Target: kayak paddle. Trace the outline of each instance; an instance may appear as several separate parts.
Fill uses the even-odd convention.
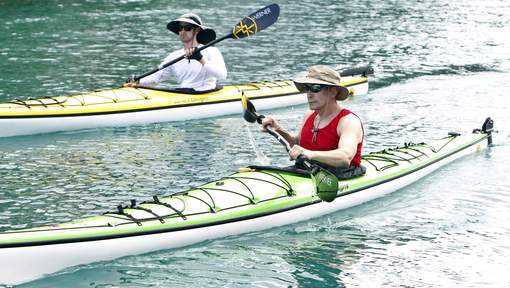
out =
[[[232,32],[223,37],[210,42],[196,49],[195,51],[201,51],[209,47],[226,39],[232,38],[233,39],[239,39],[251,36],[275,23],[279,16],[280,9],[278,4],[271,4],[245,17],[233,27]],[[163,64],[152,70],[140,76],[133,77],[133,80],[137,82],[141,79],[157,72],[185,58],[185,55]],[[213,30],[207,30],[206,33],[214,33]]]
[[[327,202],[332,202],[336,197],[338,190],[338,178],[331,172],[319,166],[312,163],[301,155],[297,158],[301,160],[309,172],[317,194],[320,199]],[[252,102],[248,100],[246,96],[242,93],[241,99],[244,112],[243,117],[247,122],[254,123],[256,122],[260,124],[265,116],[256,113],[256,110]],[[276,138],[285,148],[289,152],[291,148],[289,143],[278,133],[269,126],[266,127],[269,134]]]

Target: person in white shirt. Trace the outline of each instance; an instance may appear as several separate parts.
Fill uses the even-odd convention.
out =
[[[216,47],[211,46],[201,51],[196,51],[196,47],[204,46],[200,43],[206,44],[215,39],[215,33],[207,33],[211,29],[201,24],[203,23],[199,16],[193,13],[187,13],[168,23],[167,28],[174,33],[178,35],[184,47],[169,54],[160,65],[162,65],[183,55],[185,55],[184,59],[153,74],[140,79],[138,83],[131,80],[123,85],[126,87],[147,86],[154,87],[163,81],[174,77],[179,85],[178,90],[191,92],[198,91],[206,91],[216,89],[218,81],[226,79],[227,71],[222,54]]]

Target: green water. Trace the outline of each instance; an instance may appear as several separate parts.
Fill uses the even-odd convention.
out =
[[[369,63],[375,68],[376,74],[370,83],[370,94],[344,103],[365,121],[367,152],[412,141],[416,142],[440,137],[450,131],[466,132],[479,127],[487,115],[493,117],[498,132],[494,137],[496,146],[487,151],[461,159],[418,182],[387,197],[321,218],[275,229],[214,240],[192,246],[75,267],[19,287],[509,287],[510,278],[506,272],[509,262],[510,185],[507,174],[510,167],[509,99],[510,85],[510,2],[502,1],[288,1],[280,2],[281,17],[275,25],[251,38],[224,41],[219,45],[230,73],[224,84],[291,78],[315,63],[328,64],[338,68]],[[176,192],[220,177],[236,169],[256,162],[258,157],[245,129],[250,129],[260,149],[276,165],[289,165],[285,152],[278,143],[254,126],[247,127],[239,115],[213,119],[7,138],[0,139],[0,231],[62,222],[111,210],[118,204]],[[167,52],[179,46],[178,39],[164,28],[167,22],[188,11],[194,11],[221,36],[243,17],[270,3],[235,1],[4,1],[0,0],[0,100],[61,95],[119,86],[130,74],[141,74],[155,67]],[[306,105],[270,111],[289,128],[300,125]]]

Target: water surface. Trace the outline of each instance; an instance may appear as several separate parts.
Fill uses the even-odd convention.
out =
[[[510,285],[509,266],[510,185],[506,171],[510,169],[509,96],[510,42],[510,6],[507,1],[282,1],[280,21],[252,38],[225,41],[218,45],[226,60],[230,76],[223,84],[291,78],[314,64],[327,64],[338,68],[369,63],[376,69],[369,95],[348,100],[345,104],[365,121],[367,152],[412,141],[417,142],[441,137],[451,130],[466,133],[479,127],[487,116],[493,117],[498,133],[494,135],[495,148],[458,160],[410,186],[381,199],[310,221],[264,231],[219,239],[191,246],[70,268],[19,287],[449,287],[506,287]],[[7,138],[0,139],[0,231],[44,225],[102,213],[132,199],[146,200],[155,195],[165,195],[213,180],[259,160],[246,129],[250,129],[259,148],[276,165],[289,165],[284,149],[255,126],[246,126],[239,114],[218,118],[190,121]],[[140,74],[155,67],[168,51],[178,47],[177,38],[165,29],[166,23],[184,12],[195,11],[222,36],[243,17],[269,3],[236,1],[188,1],[177,3],[165,1],[22,1],[0,1],[0,101],[69,94],[119,86],[130,74]],[[290,128],[300,124],[306,105],[269,111]]]

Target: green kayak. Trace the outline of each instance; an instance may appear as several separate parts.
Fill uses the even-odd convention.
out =
[[[460,157],[480,150],[491,142],[492,120],[488,118],[482,128],[466,134],[450,133],[431,143],[407,143],[399,147],[390,148],[364,155],[362,162],[367,171],[364,176],[338,181],[338,190],[332,202],[324,202],[317,196],[315,184],[308,172],[287,168],[251,166],[206,184],[178,193],[138,203],[134,200],[128,205],[119,206],[109,212],[93,217],[48,226],[0,233],[0,284],[17,284],[29,281],[74,265],[114,259],[119,257],[184,246],[210,239],[266,229],[318,217],[381,197],[414,182],[442,166]]]

